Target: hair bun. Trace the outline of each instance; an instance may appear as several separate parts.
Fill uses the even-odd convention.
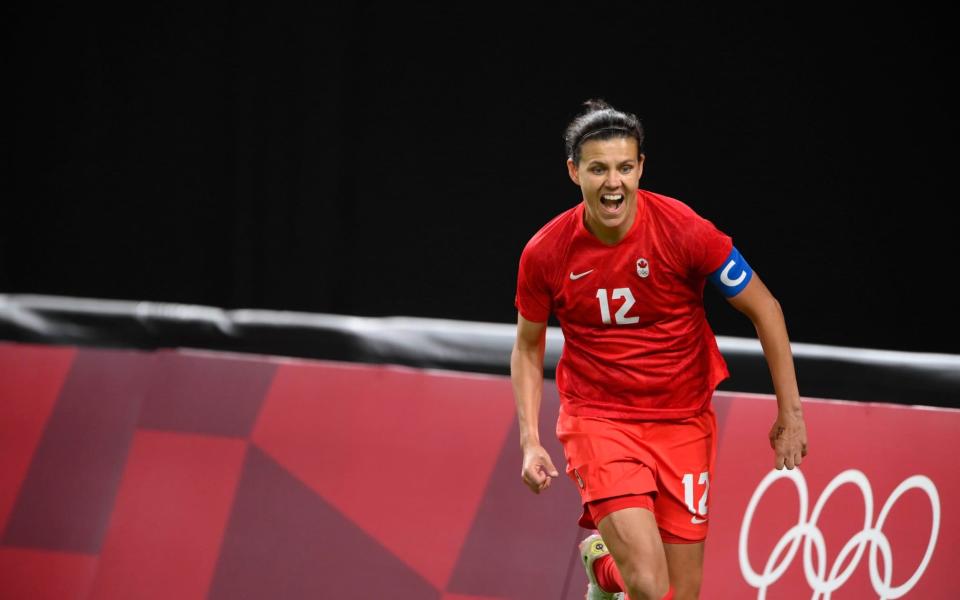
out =
[[[586,101],[585,100],[584,104],[587,113],[610,109],[614,108],[603,99],[590,99]]]

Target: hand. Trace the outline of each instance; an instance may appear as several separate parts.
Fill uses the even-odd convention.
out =
[[[545,449],[541,445],[534,444],[524,448],[523,453],[522,479],[532,492],[538,494],[549,487],[553,477],[559,477],[559,473],[553,464]]]
[[[784,468],[791,469],[800,466],[802,460],[807,454],[807,438],[805,425],[802,414],[797,412],[779,414],[769,433],[770,444],[775,453],[775,467],[779,470]]]

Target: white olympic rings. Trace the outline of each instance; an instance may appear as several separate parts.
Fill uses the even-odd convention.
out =
[[[870,580],[880,600],[892,600],[901,597],[916,585],[930,561],[940,528],[940,500],[935,484],[924,475],[914,475],[901,482],[891,494],[881,510],[875,525],[871,525],[874,507],[872,489],[866,476],[859,470],[851,469],[838,474],[826,487],[818,500],[808,521],[807,512],[809,501],[806,481],[799,469],[771,470],[760,483],[747,506],[741,527],[739,541],[739,562],[743,576],[751,586],[758,589],[758,600],[766,599],[766,590],[787,570],[797,551],[800,541],[804,540],[803,563],[805,577],[813,592],[812,600],[829,600],[831,594],[848,580],[858,566],[867,544],[870,543],[869,564]],[[881,530],[893,505],[904,493],[913,488],[921,489],[928,496],[932,511],[932,523],[929,541],[923,558],[911,577],[901,585],[892,588],[892,553],[889,541]],[[749,529],[757,506],[768,488],[776,481],[783,478],[790,479],[797,489],[799,501],[799,522],[787,531],[775,546],[761,574],[755,572],[751,566],[747,550]],[[829,497],[845,482],[860,488],[864,502],[864,518],[863,529],[848,540],[834,561],[828,576],[824,578],[826,565],[826,547],[823,534],[816,524]],[[881,579],[877,561],[877,550],[882,553],[884,571]],[[851,552],[856,552],[842,573],[837,572]],[[816,549],[816,569],[812,558],[812,548]],[[777,563],[786,548],[786,556]]]

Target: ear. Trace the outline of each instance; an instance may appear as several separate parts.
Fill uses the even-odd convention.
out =
[[[570,178],[576,185],[580,186],[579,175],[578,170],[576,165],[571,158],[568,158],[566,162],[568,171],[568,174]]]
[[[644,153],[640,153],[638,159],[638,178],[642,176],[645,157]]]

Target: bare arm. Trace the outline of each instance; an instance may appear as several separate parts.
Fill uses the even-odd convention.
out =
[[[558,473],[546,451],[540,443],[538,426],[543,384],[543,364],[547,324],[530,321],[518,315],[517,335],[511,358],[511,377],[519,422],[520,440],[523,456],[522,478],[525,484],[535,493],[539,493],[549,487],[553,477],[559,477]]]
[[[789,469],[799,466],[807,452],[807,436],[786,325],[781,306],[754,272],[753,278],[741,292],[727,301],[751,320],[756,330],[770,371],[778,405],[778,416],[769,433],[770,443],[775,452],[776,469],[781,469],[785,466]]]

